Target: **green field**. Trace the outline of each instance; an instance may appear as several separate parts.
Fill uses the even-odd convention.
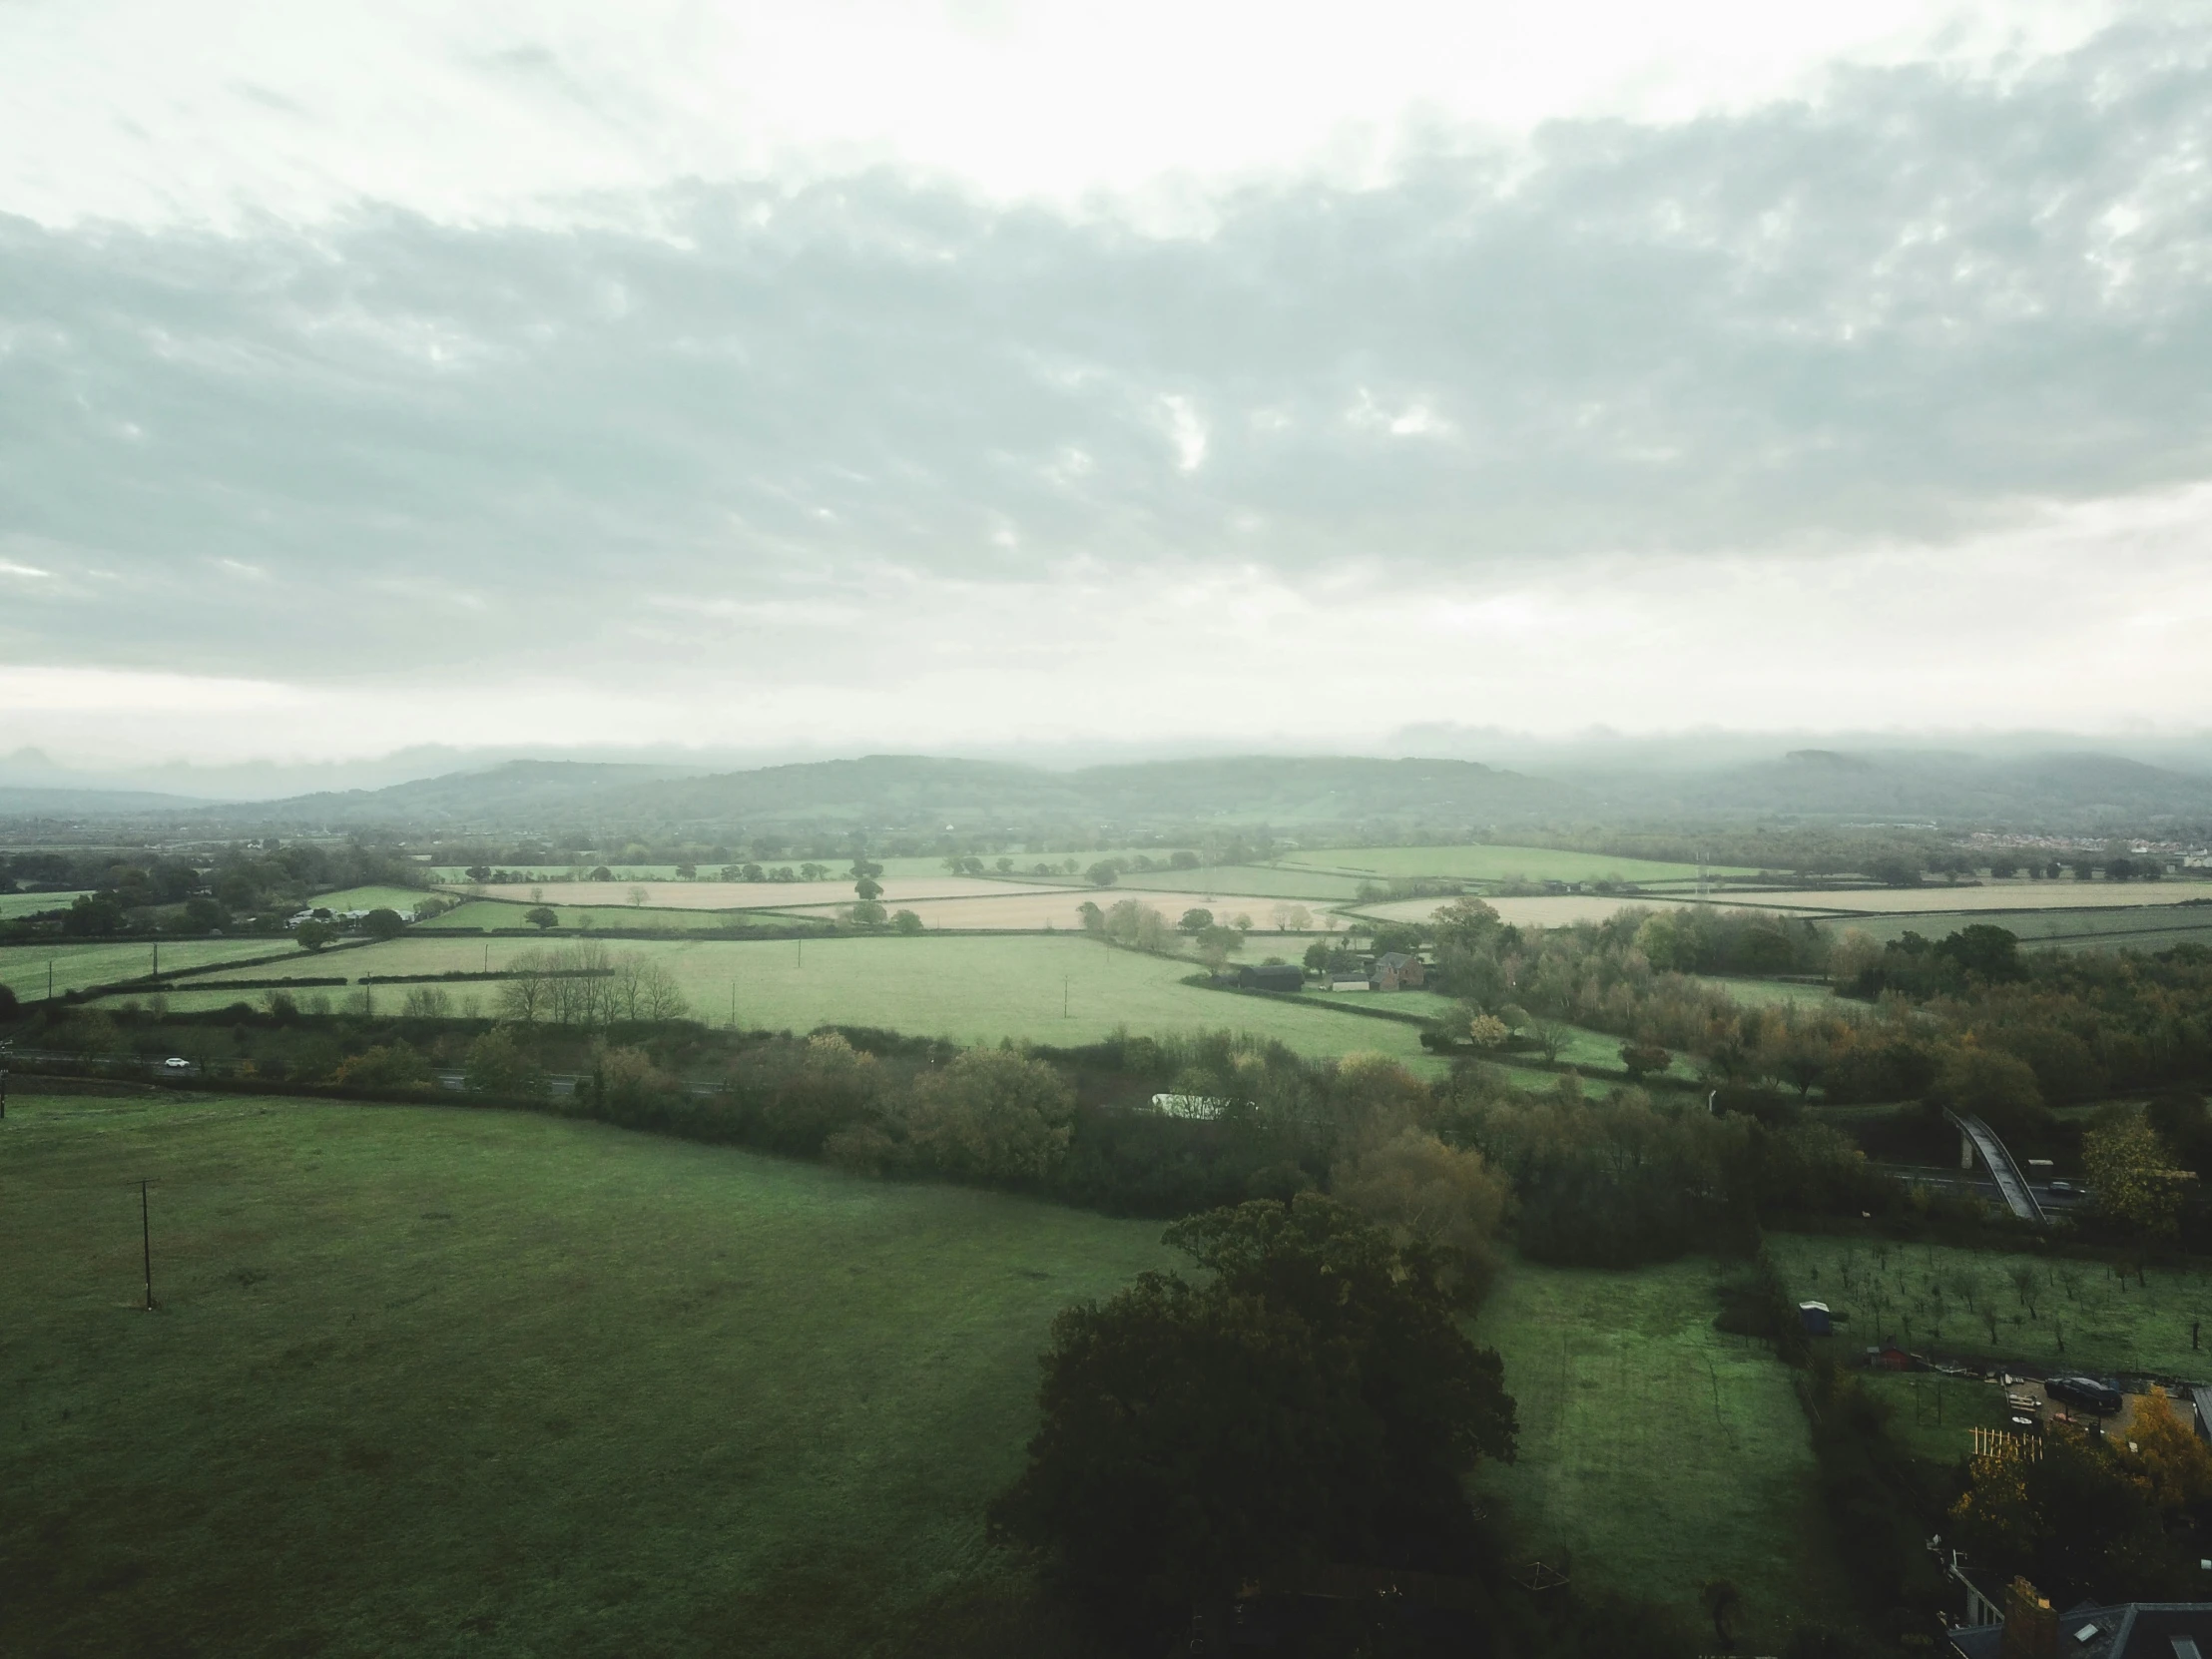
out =
[[[428,890],[378,885],[371,885],[314,894],[306,903],[306,908],[327,908],[335,912],[357,909],[391,908],[403,917],[411,916],[416,904],[429,897],[438,896]]]
[[[1371,879],[1429,876],[1485,881],[1516,879],[1586,881],[1605,879],[1638,882],[1695,881],[1698,871],[1694,865],[1536,847],[1477,844],[1452,846],[1332,848],[1286,854],[1282,867],[1325,871]],[[1719,873],[1756,873],[1752,871],[1712,866]]]
[[[716,880],[725,865],[759,862],[766,868],[797,867],[806,862],[822,863],[830,871],[830,879],[844,876],[852,861],[850,852],[817,858],[796,854],[760,859],[741,856],[726,860],[700,860],[697,879]],[[886,878],[922,878],[947,874],[942,855],[875,857]],[[1062,865],[1069,856],[1079,859],[1079,868],[1110,854],[1095,852],[1020,852],[983,855],[986,875],[996,875],[995,860],[1000,855],[1012,857],[1019,875],[1040,860]],[[527,881],[542,881],[552,884],[571,877],[581,879],[602,861],[595,859],[583,865],[499,865]],[[675,864],[607,863],[613,881],[675,881],[679,879]],[[428,879],[461,886],[470,880],[462,865],[425,866]],[[1151,848],[1150,855],[1164,859],[1164,851]]]
[[[1824,921],[1834,932],[1857,928],[1880,940],[1895,940],[1910,930],[1934,940],[1970,925],[1989,924],[2012,931],[2023,943],[2061,948],[2158,950],[2182,942],[2212,945],[2212,906],[2162,904],[2070,910],[1971,910],[1853,916]]]
[[[682,909],[677,907],[569,906],[554,901],[559,889],[551,888],[546,906],[555,910],[561,927],[681,932],[725,930],[747,926],[785,924],[788,920],[772,913]],[[432,925],[514,929],[529,926],[524,917],[535,905],[493,900],[471,900],[435,918]]]
[[[1700,982],[1725,993],[1742,1006],[1765,1006],[1782,1005],[1819,1006],[1834,1002],[1834,994],[1828,985],[1723,976],[1700,976]]]
[[[0,1209],[0,1366],[14,1427],[0,1432],[0,1650],[11,1654],[836,1655],[893,1650],[933,1604],[994,1582],[980,1510],[1019,1466],[1048,1322],[1059,1308],[1164,1263],[1158,1227],[964,1190],[871,1183],[813,1166],[531,1115],[258,1099],[123,1100],[16,1095],[0,1133],[8,1200]],[[139,1176],[152,1176],[156,1315],[140,1313]]]
[[[46,911],[69,908],[75,898],[82,895],[79,890],[52,892],[0,893],[0,921]]]
[[[47,994],[49,961],[53,964],[53,986],[56,992],[94,984],[127,980],[152,970],[155,945],[150,941],[126,943],[58,943],[0,947],[0,979],[26,1000]],[[227,939],[164,940],[158,948],[162,971],[275,954],[288,948],[287,939],[242,937]]]
[[[1762,1343],[1716,1332],[1718,1269],[1709,1261],[1695,1260],[1619,1273],[1511,1265],[1476,1322],[1475,1339],[1500,1351],[1521,1429],[1517,1462],[1484,1467],[1479,1487],[1505,1506],[1517,1535],[1554,1566],[1572,1553],[1572,1577],[1585,1589],[1612,1589],[1668,1601],[1695,1615],[1698,1584],[1725,1575],[1741,1586],[1746,1637],[1775,1639],[1795,1617],[1838,1613],[1846,1597],[1828,1540],[1807,1426],[1788,1372]]]
[[[1175,889],[1268,901],[1302,902],[1315,909],[1325,904],[1350,901],[1356,897],[1362,878],[1287,865],[1213,865],[1194,869],[1163,872],[1132,872],[1121,877],[1124,883],[1134,886],[1150,884],[1171,886]],[[1265,921],[1264,907],[1254,906],[1255,920]]]
[[[1229,1028],[1275,1038],[1311,1056],[1377,1051],[1430,1074],[1442,1064],[1419,1047],[1417,1027],[1393,1021],[1353,1018],[1283,999],[1230,996],[1179,982],[1193,963],[1120,950],[1077,935],[850,937],[798,940],[610,940],[610,948],[652,956],[673,971],[698,1017],[727,1023],[734,991],[740,1025],[802,1031],[827,1023],[863,1024],[969,1042],[1010,1038],[1056,1044],[1095,1042],[1123,1024],[1140,1033]],[[544,945],[528,938],[440,939],[416,935],[315,959],[302,954],[283,972],[404,974],[499,968]],[[224,1006],[256,992],[172,991],[168,1005],[179,1012]]]
[[[2100,1375],[2140,1372],[2162,1377],[2212,1378],[2212,1275],[2150,1268],[2144,1285],[2118,1281],[2104,1263],[1914,1244],[1908,1247],[1815,1235],[1776,1235],[1770,1245],[1795,1298],[1821,1301],[1845,1317],[1834,1343],[1847,1354],[1893,1337],[1914,1350],[1977,1360],[2075,1368]],[[2036,1274],[2033,1312],[2009,1281],[2015,1266]],[[1995,1310],[2000,1324],[1993,1341],[1981,1316]],[[2192,1350],[2191,1325],[2202,1323],[2204,1349]]]

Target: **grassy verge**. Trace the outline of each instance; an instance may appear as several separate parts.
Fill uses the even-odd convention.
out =
[[[0,1208],[0,1318],[10,1429],[0,1424],[0,1649],[11,1653],[840,1654],[887,1651],[926,1605],[990,1591],[999,1568],[982,1546],[980,1506],[1014,1470],[1031,1421],[1036,1358],[1053,1312],[1161,1262],[1158,1229],[965,1190],[871,1184],[808,1166],[548,1118],[479,1111],[221,1098],[118,1100],[17,1095],[4,1126],[8,1202]],[[158,1315],[138,1313],[138,1176],[153,1175]]]
[[[1807,1427],[1789,1373],[1762,1343],[1715,1331],[1717,1267],[1693,1260],[1623,1273],[1554,1269],[1519,1262],[1509,1269],[1475,1324],[1475,1339],[1500,1351],[1522,1429],[1516,1463],[1486,1467],[1478,1478],[1483,1496],[1505,1506],[1517,1535],[1555,1564],[1571,1550],[1574,1580],[1586,1592],[1609,1589],[1671,1603],[1696,1616],[1698,1584],[1709,1577],[1728,1576],[1743,1589],[1746,1636],[1776,1640],[1795,1618],[1837,1615],[1846,1595],[1829,1543]]]

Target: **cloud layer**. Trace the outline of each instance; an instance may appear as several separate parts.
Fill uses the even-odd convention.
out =
[[[1541,640],[1554,659],[1630,595],[1643,607],[1597,671],[1530,699],[1569,721],[1599,720],[1715,626],[1793,640],[1777,698],[1815,696],[1814,656],[1880,657],[1919,585],[2060,579],[2031,549],[2064,543],[2092,586],[2149,582],[2183,615],[2209,603],[2200,484],[2212,462],[2212,31],[2176,23],[2125,27],[1997,78],[1923,64],[1838,71],[1818,97],[1674,123],[1554,122],[1521,146],[1438,128],[1378,186],[1289,178],[1215,194],[1177,235],[876,169],[799,185],[702,183],[627,199],[599,225],[455,224],[373,207],[304,228],[269,220],[224,230],[0,220],[0,662],[404,691],[408,709],[434,705],[437,687],[562,683],[680,710],[688,686],[736,720],[898,698],[902,717],[954,737],[1017,687],[1063,682],[1066,706],[1111,721],[1117,671],[1179,688],[1124,700],[1139,724],[1187,721],[1175,697],[1295,665],[1338,639],[1438,660]],[[2078,607],[2048,620],[2084,652],[2166,673],[2129,624]],[[2010,681],[2019,638],[1962,638],[1926,695]],[[2162,691],[2099,684],[2074,695],[2088,716],[2182,715]],[[1745,688],[1723,673],[1673,698],[1680,719],[1729,721]],[[1819,618],[1776,618],[1791,592],[1822,594]]]

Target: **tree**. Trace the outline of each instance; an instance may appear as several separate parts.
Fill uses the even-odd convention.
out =
[[[943,1067],[921,1074],[897,1117],[919,1166],[961,1179],[1026,1184],[1046,1177],[1065,1156],[1075,1104],[1072,1092],[1053,1067],[1010,1050],[978,1047],[965,1050]]]
[[[871,903],[880,898],[884,889],[881,884],[870,876],[862,875],[854,881],[854,890],[857,898],[864,903]]]
[[[1951,1509],[1951,1538],[1988,1577],[2025,1576],[2061,1606],[2083,1598],[2117,1601],[2157,1595],[2165,1574],[2166,1545],[2148,1479],[2131,1472],[2118,1448],[2062,1423],[2047,1431],[2038,1457],[2008,1451],[1974,1458],[1969,1469],[1970,1484]]]
[[[1644,1076],[1665,1071],[1672,1062],[1671,1051],[1657,1044],[1630,1042],[1621,1045],[1619,1051],[1620,1061],[1632,1080],[1639,1083]]]
[[[334,1086],[376,1090],[420,1090],[430,1088],[436,1082],[428,1064],[420,1053],[404,1042],[396,1041],[387,1045],[376,1045],[341,1062],[328,1079]]]
[[[1527,1030],[1548,1063],[1555,1063],[1559,1055],[1572,1038],[1573,1028],[1561,1021],[1543,1016],[1528,1022]]]
[[[697,878],[698,872],[696,864],[688,862],[684,862],[675,865],[675,872],[678,879],[690,881]]]
[[[1512,1457],[1515,1421],[1496,1353],[1476,1350],[1459,1329],[1432,1251],[1401,1248],[1343,1204],[1309,1193],[1195,1216],[1168,1228],[1167,1241],[1213,1277],[1196,1286],[1176,1274],[1149,1273],[1105,1303],[1079,1303],[1055,1319],[1040,1396],[1042,1421],[1021,1476],[992,1508],[996,1530],[1055,1552],[1063,1578],[1096,1605],[1166,1623],[1252,1579],[1297,1574],[1334,1560],[1431,1559],[1472,1548],[1476,1535],[1460,1479],[1481,1456]]]
[[[924,931],[924,924],[921,917],[914,910],[902,908],[892,912],[890,919],[893,929],[898,933],[904,935],[916,935]]]
[[[1212,910],[1200,907],[1193,907],[1186,910],[1177,924],[1178,930],[1191,935],[1196,935],[1213,926],[1215,920]]]
[[[847,917],[855,926],[881,926],[887,917],[885,907],[872,899],[862,898],[847,908]]]
[[[1085,877],[1093,886],[1102,887],[1111,886],[1117,881],[1120,870],[1118,863],[1110,859],[1104,859],[1093,863],[1084,872]]]
[[[2172,1154],[2158,1135],[2141,1117],[2129,1116],[2090,1130],[2083,1139],[2084,1167],[2098,1211],[2152,1237],[2171,1238],[2178,1225],[2181,1196]]]
[[[1197,933],[1195,942],[1198,956],[1209,968],[1218,969],[1224,965],[1229,954],[1242,951],[1245,936],[1235,928],[1209,924]]]
[[[632,907],[643,907],[650,896],[649,889],[643,885],[633,884],[626,889],[626,898]]]
[[[386,907],[377,907],[368,911],[361,924],[362,931],[372,938],[380,940],[387,940],[398,937],[405,929],[405,922],[394,909]]]
[[[1942,1061],[1932,1093],[1936,1102],[1963,1115],[1979,1115],[2002,1138],[2040,1126],[2047,1115],[2032,1067],[2011,1054],[1974,1046],[1951,1049]]]
[[[1509,1188],[1475,1151],[1450,1148],[1434,1135],[1411,1126],[1340,1164],[1332,1176],[1332,1194],[1389,1234],[1400,1247],[1417,1243],[1436,1252],[1441,1267],[1439,1281],[1463,1306],[1472,1307],[1486,1291],[1496,1270],[1495,1237],[1509,1200]]]
[[[329,922],[310,919],[300,923],[293,931],[294,940],[304,949],[310,952],[319,952],[337,937],[337,929]]]
[[[1094,901],[1086,900],[1078,905],[1078,912],[1082,925],[1086,931],[1103,933],[1105,926],[1105,912]]]
[[[591,868],[588,879],[597,883],[605,883],[613,881],[614,877],[612,869],[604,863]]]
[[[533,1098],[543,1097],[550,1086],[545,1072],[509,1027],[501,1026],[483,1034],[468,1049],[464,1062],[464,1077],[471,1090],[494,1095]]]
[[[543,930],[549,929],[558,924],[559,918],[557,912],[549,907],[539,906],[526,911],[523,918],[526,922]]]

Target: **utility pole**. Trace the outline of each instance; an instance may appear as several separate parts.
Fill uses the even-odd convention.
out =
[[[1063,974],[1063,1019],[1069,1017],[1069,995],[1070,975]]]
[[[0,1121],[4,1121],[6,1116],[6,1092],[7,1072],[5,1064],[7,1057],[12,1051],[12,1041],[0,1042]]]
[[[730,1024],[733,1031],[737,1030],[738,1020],[738,982],[734,977],[732,985],[731,1011]]]
[[[144,1311],[151,1312],[156,1308],[152,1287],[151,1272],[150,1215],[148,1196],[149,1181],[143,1178],[140,1182],[142,1203],[142,1239],[144,1270],[145,1298]]]
[[[159,962],[159,943],[157,938],[153,943],[152,968],[152,977],[158,980],[160,975]]]

